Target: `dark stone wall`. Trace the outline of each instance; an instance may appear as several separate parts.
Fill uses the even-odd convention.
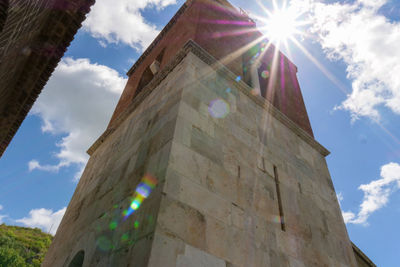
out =
[[[1,32],[3,28],[7,17],[9,5],[9,1],[7,0],[0,0],[0,32]]]
[[[4,25],[0,34],[0,156],[1,156],[16,132],[57,65],[76,33],[95,0],[22,0],[0,0],[0,29],[3,22]]]

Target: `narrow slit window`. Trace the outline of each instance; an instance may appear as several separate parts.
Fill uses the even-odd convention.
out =
[[[277,168],[274,164],[274,176],[276,187],[277,196],[278,200],[279,216],[281,227],[282,231],[285,231],[286,229],[285,223],[283,210],[282,203],[280,188],[278,172]]]

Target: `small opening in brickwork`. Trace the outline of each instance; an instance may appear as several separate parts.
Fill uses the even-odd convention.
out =
[[[281,227],[282,231],[285,231],[286,229],[284,218],[281,195],[279,182],[279,178],[277,168],[274,164],[273,169],[274,167],[274,172],[277,196],[278,200],[279,216]]]
[[[135,96],[139,94],[143,89],[143,88],[147,86],[154,77],[155,75],[159,70],[164,56],[165,51],[165,47],[158,55],[153,63],[148,66],[147,67],[143,73],[136,90],[135,95]]]
[[[164,58],[165,48],[163,48],[161,52],[159,54],[156,59],[160,64],[162,64],[163,56]]]
[[[135,93],[135,95],[138,95],[149,82],[153,79],[154,75],[151,70],[150,67],[151,66],[148,66],[143,73],[139,83],[137,89]]]
[[[68,266],[69,267],[82,267],[84,260],[84,254],[85,254],[83,250],[82,250],[78,252]]]

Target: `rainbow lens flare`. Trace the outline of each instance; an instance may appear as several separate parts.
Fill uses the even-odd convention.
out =
[[[271,221],[278,224],[283,223],[283,218],[280,216],[275,215],[270,217]]]
[[[132,201],[128,210],[124,210],[123,212],[124,220],[137,210],[139,209],[142,203],[150,194],[153,189],[154,189],[158,182],[156,178],[149,174],[146,174],[142,179],[135,191]]]
[[[215,118],[223,118],[227,116],[230,111],[230,107],[228,103],[227,102],[223,100],[218,98],[219,99],[212,100],[209,105],[208,110],[211,116]]]
[[[261,73],[261,77],[265,79],[269,78],[270,74],[269,71],[265,70]]]

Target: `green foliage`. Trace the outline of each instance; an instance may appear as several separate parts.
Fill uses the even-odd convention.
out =
[[[0,267],[39,267],[43,260],[44,256],[48,249],[52,240],[52,235],[44,233],[39,229],[35,228],[36,229],[14,226],[8,226],[4,224],[0,224]]]

